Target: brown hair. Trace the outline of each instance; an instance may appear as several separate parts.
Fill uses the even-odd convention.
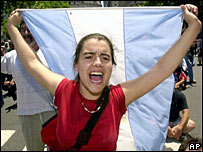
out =
[[[199,138],[196,137],[192,137],[182,142],[178,150],[179,151],[185,151],[190,144],[198,144],[201,146],[198,148],[202,147],[202,140]]]
[[[114,51],[113,46],[111,42],[108,37],[107,37],[104,35],[97,33],[93,33],[95,34],[90,34],[82,38],[78,44],[76,48],[74,63],[74,67],[76,65],[79,59],[79,56],[84,44],[84,42],[88,40],[93,38],[94,39],[106,41],[109,45],[111,53],[112,59],[112,64],[116,65],[116,63],[114,57]]]
[[[112,59],[112,64],[115,65],[116,65],[116,63],[114,53],[113,45],[109,38],[104,35],[97,33],[92,33],[94,34],[90,34],[83,37],[78,44],[76,48],[75,56],[74,61],[74,66],[78,63],[79,57],[80,54],[84,44],[87,40],[92,39],[96,39],[100,41],[101,40],[106,41],[109,45],[111,53]],[[79,80],[79,75],[77,75],[77,78],[76,76],[75,81]]]

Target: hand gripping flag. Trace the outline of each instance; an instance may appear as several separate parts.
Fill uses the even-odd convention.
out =
[[[32,33],[44,55],[51,70],[70,79],[74,79],[77,74],[73,67],[73,62],[76,46],[80,39],[84,36],[91,33],[100,33],[109,37],[114,45],[117,66],[113,67],[113,71],[110,81],[111,84],[116,84],[134,79],[140,76],[153,67],[164,53],[180,38],[183,18],[183,11],[178,7],[153,7],[141,7],[137,8],[131,7],[122,7],[116,8],[112,8],[81,8],[47,9],[26,9],[22,10],[22,15],[28,27]],[[172,75],[158,86],[136,101],[131,104],[128,108],[128,116],[132,133],[136,146],[136,150],[163,150],[167,134],[170,108],[174,83],[174,79]]]

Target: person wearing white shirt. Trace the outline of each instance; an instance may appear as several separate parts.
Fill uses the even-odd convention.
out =
[[[52,95],[33,78],[30,74],[24,67],[17,55],[16,50],[12,50],[1,57],[1,72],[4,73],[12,74],[17,86],[17,105],[18,115],[22,129],[24,139],[28,151],[44,151],[44,144],[41,139],[41,129],[42,124],[52,116],[55,112],[51,105],[53,101]],[[32,48],[35,52],[41,62],[48,68],[48,65],[43,55],[36,42],[32,36],[29,30],[24,22],[21,25],[21,33],[26,41]]]

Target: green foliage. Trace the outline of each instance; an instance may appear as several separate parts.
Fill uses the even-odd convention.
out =
[[[34,4],[34,8],[44,9],[47,8],[69,8],[69,3],[66,1],[36,1],[35,6]]]
[[[3,34],[3,35],[0,36],[4,38],[8,38],[9,37],[7,31],[6,26],[8,17],[10,13],[14,10],[18,8],[23,8],[27,9],[32,8],[38,9],[53,8],[69,8],[70,6],[68,2],[69,1],[1,1],[1,30]]]

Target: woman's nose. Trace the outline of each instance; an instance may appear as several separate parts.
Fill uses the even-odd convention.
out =
[[[93,65],[97,66],[101,66],[101,60],[99,56],[97,56],[94,61],[94,64]]]

